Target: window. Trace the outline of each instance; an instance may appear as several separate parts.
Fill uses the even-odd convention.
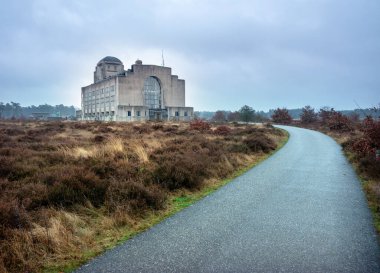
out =
[[[175,113],[176,118],[177,117],[179,116],[179,112],[177,110]]]
[[[131,115],[131,111],[128,111],[127,114],[129,118]]]
[[[137,116],[140,117],[140,111],[137,111]]]
[[[185,111],[184,114],[185,117],[189,116],[188,115],[187,111]]]
[[[145,106],[146,106],[150,109],[160,109],[161,107],[161,90],[160,85],[158,81],[155,77],[149,77],[145,79],[144,84],[144,92]]]

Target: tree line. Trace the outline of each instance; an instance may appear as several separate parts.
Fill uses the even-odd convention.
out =
[[[286,108],[282,108],[272,109],[268,112],[256,111],[251,107],[246,104],[237,111],[227,111],[219,110],[215,112],[203,112],[207,114],[203,117],[201,112],[195,112],[196,117],[210,120],[214,122],[263,122],[272,121],[281,124],[290,124],[294,119],[302,123],[312,123],[318,121],[327,122],[325,121],[332,118],[343,121],[345,119],[355,122],[370,116],[377,118],[380,113],[379,107],[364,109],[357,109],[350,111],[337,111],[333,108],[327,107],[323,107],[318,111],[308,105],[302,108],[289,110]]]
[[[24,107],[19,104],[21,103],[13,102],[9,102],[5,103],[0,101],[0,119],[25,119],[32,118],[34,114],[43,113],[49,116],[56,117],[61,117],[68,118],[75,117],[76,113],[76,110],[74,106],[66,106],[62,104],[53,106],[54,105],[45,104],[36,106],[34,105]]]

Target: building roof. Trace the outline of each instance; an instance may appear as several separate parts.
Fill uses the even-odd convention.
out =
[[[118,58],[111,56],[107,56],[105,57],[98,62],[98,64],[103,63],[103,62],[106,63],[118,64],[122,64],[122,63]]]

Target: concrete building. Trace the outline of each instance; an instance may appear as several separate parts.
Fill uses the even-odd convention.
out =
[[[81,88],[81,105],[82,109],[81,116],[82,120],[128,121],[165,120],[179,120],[184,121],[191,120],[193,116],[193,107],[185,107],[185,81],[172,74],[171,68],[162,66],[152,65],[143,65],[141,60],[137,60],[131,69],[125,70],[123,64],[118,58],[107,56],[98,62],[94,74],[94,83]]]

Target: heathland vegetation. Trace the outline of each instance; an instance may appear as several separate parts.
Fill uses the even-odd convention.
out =
[[[117,123],[46,122],[0,121],[0,272],[32,272],[69,270],[93,256],[140,231],[205,195],[222,184],[238,171],[249,167],[266,157],[287,139],[287,135],[269,125],[243,125],[239,124],[215,125],[199,120],[189,123],[139,123],[135,124]]]

